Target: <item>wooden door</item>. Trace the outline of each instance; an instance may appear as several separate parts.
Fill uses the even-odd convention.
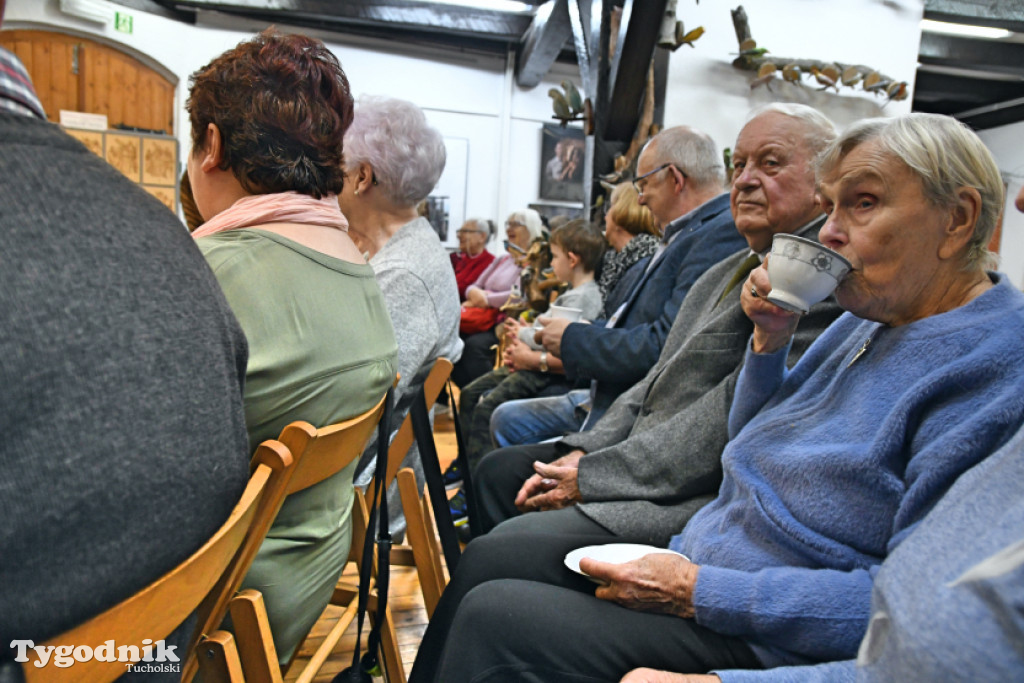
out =
[[[125,126],[173,135],[174,101],[175,85],[159,73],[135,58],[112,47],[87,39],[54,32],[29,30],[15,30],[0,32],[0,45],[17,55],[28,71],[49,119],[57,123],[60,109],[107,115],[110,128]]]

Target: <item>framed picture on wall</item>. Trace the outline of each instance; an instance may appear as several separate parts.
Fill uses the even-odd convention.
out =
[[[583,178],[584,152],[584,136],[582,128],[563,128],[556,124],[544,124],[542,128],[541,162],[540,175],[541,179],[539,195],[541,200],[578,202],[582,203],[584,196]]]

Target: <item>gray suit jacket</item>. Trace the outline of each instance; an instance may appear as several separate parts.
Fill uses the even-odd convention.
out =
[[[728,415],[738,374],[753,327],[740,305],[740,284],[718,303],[724,289],[749,253],[746,249],[712,266],[693,286],[682,304],[658,361],[642,381],[620,395],[591,431],[571,435],[560,441],[560,449],[578,448],[588,452],[579,463],[580,511],[615,534],[663,546],[680,531],[694,513],[717,495],[722,476],[720,457],[726,443]],[[813,340],[843,312],[831,297],[816,306],[801,320],[788,360],[792,367]],[[815,239],[822,221],[817,221],[796,234]]]

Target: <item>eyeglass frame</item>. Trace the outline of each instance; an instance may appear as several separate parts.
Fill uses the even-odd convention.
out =
[[[636,178],[632,182],[633,188],[637,191],[638,195],[642,196],[647,183],[642,186],[638,183],[657,173],[668,168],[673,168],[676,170],[682,175],[684,179],[688,178],[686,173],[672,162],[668,162]]]

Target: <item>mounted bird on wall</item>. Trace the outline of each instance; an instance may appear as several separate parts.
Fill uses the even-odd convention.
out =
[[[741,5],[731,12],[739,46],[736,59],[732,63],[735,68],[758,73],[750,82],[751,90],[764,84],[769,90],[778,73],[778,65],[782,65],[781,74],[783,81],[806,88],[804,80],[806,76],[811,86],[817,85],[819,90],[833,89],[838,93],[841,87],[854,89],[859,83],[864,92],[886,97],[886,103],[906,99],[909,94],[908,83],[886,76],[867,66],[842,64],[811,59],[791,59],[774,56],[768,57],[769,50],[759,47],[751,35],[745,11]]]
[[[569,121],[583,120],[586,104],[576,86],[569,80],[564,80],[561,84],[562,89],[554,88],[549,89],[548,94],[552,99],[553,118],[559,121],[562,127],[566,127]]]

